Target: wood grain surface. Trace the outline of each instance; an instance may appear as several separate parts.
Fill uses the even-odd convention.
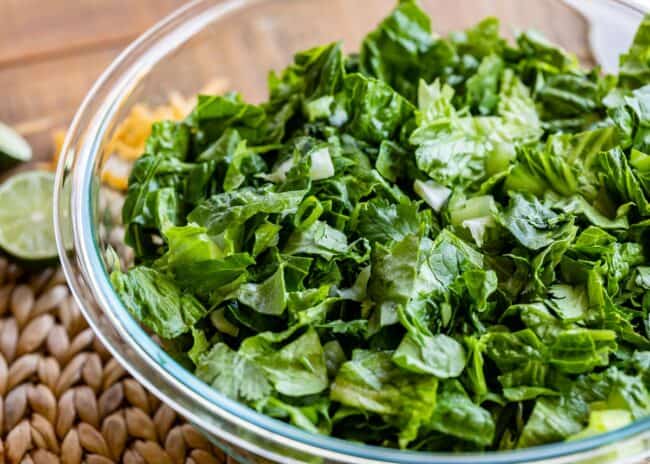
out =
[[[101,72],[125,46],[155,22],[185,2],[181,0],[0,0],[0,120],[14,126],[25,135],[34,148],[35,160],[49,159],[52,154],[51,132],[55,129],[65,129],[84,96]],[[433,20],[439,31],[446,32],[445,26],[457,27],[467,15],[478,17],[492,13],[516,25],[518,17],[531,17],[530,9],[535,10],[533,17],[546,31],[547,35],[566,44],[582,59],[588,61],[587,45],[584,41],[586,24],[558,0],[554,2],[485,0],[422,0],[434,7],[429,10],[440,12]],[[341,25],[355,30],[355,15],[382,15],[394,4],[394,0],[386,0],[386,11],[368,11],[363,0],[331,0],[332,9],[346,10],[348,17],[342,18]],[[359,38],[367,31],[359,31]]]
[[[65,128],[86,93],[103,70],[120,51],[141,33],[184,2],[180,0],[0,0],[0,16],[2,24],[0,28],[0,121],[16,126],[28,139],[33,146],[35,159],[48,159],[52,153],[51,130]]]

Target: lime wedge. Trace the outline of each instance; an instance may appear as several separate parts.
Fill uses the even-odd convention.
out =
[[[6,169],[19,162],[23,162],[31,160],[32,152],[30,145],[18,133],[8,126],[0,122],[0,168]]]
[[[54,174],[41,171],[27,171],[15,175],[6,180],[0,187],[0,247],[15,257],[27,261],[38,261],[56,258],[57,252],[55,237],[53,227],[53,204]]]

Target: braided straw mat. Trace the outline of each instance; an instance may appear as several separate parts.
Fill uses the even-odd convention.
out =
[[[61,269],[50,268],[34,272],[27,272],[0,255],[0,464],[54,464],[109,464],[115,462],[131,464],[236,464],[235,460],[213,445],[171,409],[149,393],[123,369],[93,335],[67,287]]]

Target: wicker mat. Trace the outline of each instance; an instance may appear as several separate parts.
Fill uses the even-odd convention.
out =
[[[235,460],[225,455],[171,409],[149,393],[124,370],[94,336],[68,290],[61,270],[51,268],[34,272],[27,272],[0,255],[0,454],[0,463],[69,464],[139,463],[156,464],[236,464]]]

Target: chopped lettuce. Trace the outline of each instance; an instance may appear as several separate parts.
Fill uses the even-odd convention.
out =
[[[441,37],[415,0],[404,0],[362,41],[359,54],[347,55],[337,42],[298,52],[287,69],[269,75],[269,101],[252,105],[237,93],[199,96],[194,111],[184,122],[156,121],[143,154],[134,165],[123,210],[125,241],[134,249],[135,265],[110,277],[126,308],[199,378],[222,393],[268,415],[309,431],[377,445],[431,451],[475,451],[520,448],[586,437],[618,428],[650,414],[650,67],[650,18],[644,20],[628,53],[621,56],[619,77],[582,69],[574,56],[531,31],[522,32],[511,45],[499,35],[499,20],[490,17],[469,29]]]

